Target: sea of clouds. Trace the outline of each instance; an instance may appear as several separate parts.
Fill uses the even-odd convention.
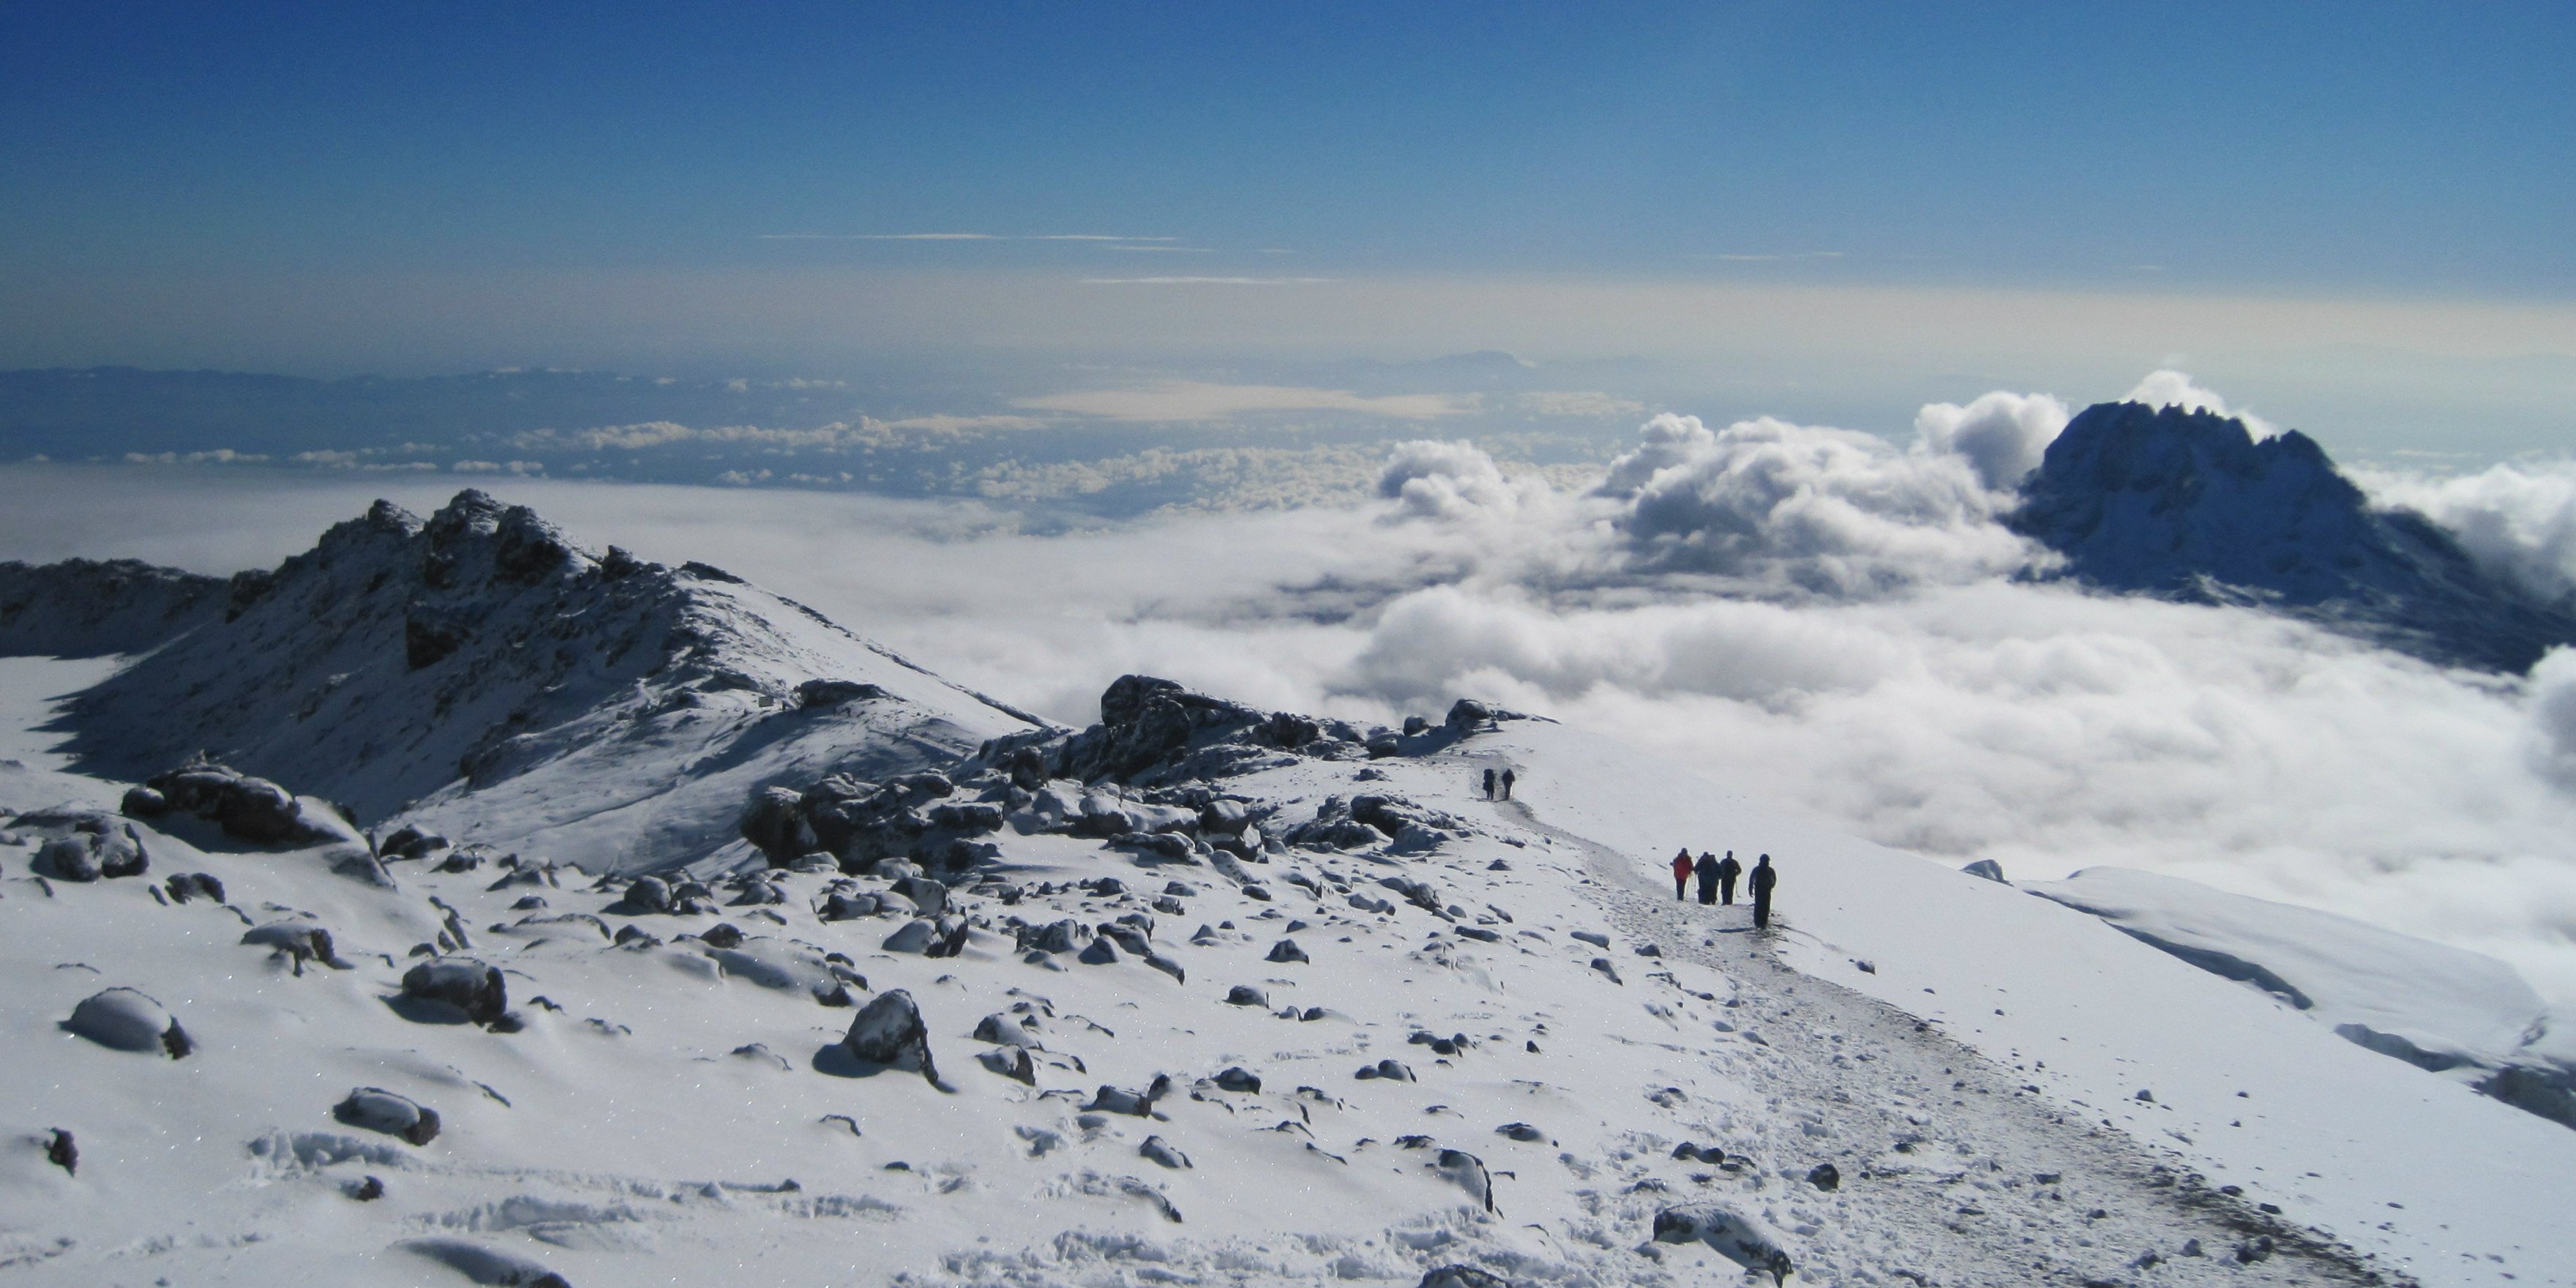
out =
[[[2556,652],[2523,678],[2457,673],[2258,611],[2096,594],[2042,577],[2052,559],[1998,522],[2071,409],[2053,396],[2001,392],[1921,410],[1913,442],[1760,418],[1714,429],[1689,416],[1657,415],[1600,475],[1567,487],[1459,441],[1423,440],[1394,450],[1370,505],[1170,516],[1070,531],[1028,531],[1007,508],[804,493],[503,480],[490,490],[534,506],[588,544],[621,543],[650,558],[715,562],[796,597],[936,670],[1071,723],[1092,717],[1100,688],[1124,671],[1148,671],[1255,704],[1387,721],[1471,695],[1615,733],[1685,762],[1711,779],[1950,863],[1995,858],[2015,878],[2052,878],[2097,863],[2142,867],[2337,912],[2508,958],[2560,1004],[2576,1003],[2576,651]],[[336,480],[177,469],[7,468],[14,504],[0,521],[0,557],[131,555],[213,571],[274,562],[380,493],[425,511],[455,485],[427,479]],[[2443,478],[2375,468],[2351,473],[2377,500],[2425,511],[2491,567],[2554,596],[2576,589],[2576,466],[2555,462]],[[2131,396],[2227,411],[2222,398],[2160,371]],[[1725,848],[1714,835],[1670,843]]]

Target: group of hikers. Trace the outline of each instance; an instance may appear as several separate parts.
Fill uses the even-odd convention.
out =
[[[1695,861],[1685,846],[1671,862],[1677,900],[1687,900],[1689,883],[1696,877],[1699,903],[1733,905],[1738,877],[1747,876],[1756,928],[1767,928],[1776,873],[1768,853],[1762,854],[1748,875],[1729,849],[1722,859],[1703,851]]]
[[[1489,800],[1510,800],[1516,776],[1512,768],[1506,767],[1499,771],[1488,766],[1482,773],[1484,796]]]

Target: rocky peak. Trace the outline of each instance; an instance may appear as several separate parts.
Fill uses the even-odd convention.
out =
[[[2203,602],[2253,602],[2275,607],[2443,663],[2513,671],[2525,670],[2552,644],[2576,641],[2576,615],[2476,566],[2455,541],[2419,514],[2375,510],[2311,438],[2294,431],[2259,440],[2241,420],[2182,408],[2110,402],[2090,407],[2070,421],[2024,486],[2022,504],[2005,522],[2064,556],[2066,574],[2107,588]]]

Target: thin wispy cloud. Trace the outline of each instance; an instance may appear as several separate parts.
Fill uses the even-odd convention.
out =
[[[1003,235],[978,232],[913,232],[909,233],[776,233],[756,235],[759,240],[788,241],[913,241],[936,242],[990,242],[1009,241],[1115,243],[1114,249],[1163,249],[1167,247],[1136,245],[1143,243],[1167,243],[1179,240],[1177,236],[1125,236],[1106,234]]]
[[[1137,252],[1186,253],[1210,253],[1212,248],[1154,244],[1117,244],[1107,248],[1118,251]]]
[[[1808,260],[1831,260],[1845,258],[1845,251],[1807,251],[1780,253],[1715,253],[1694,257],[1726,262],[1778,262]]]
[[[1441,394],[1360,395],[1352,391],[1290,386],[1222,384],[1173,380],[1139,388],[1089,390],[1016,400],[1014,407],[1132,422],[1186,422],[1223,420],[1247,413],[1304,412],[1343,412],[1406,420],[1425,420],[1467,412],[1472,402]]]
[[[1289,285],[1326,283],[1336,279],[1316,277],[1168,276],[1151,276],[1127,278],[1081,278],[1082,284],[1148,285]]]

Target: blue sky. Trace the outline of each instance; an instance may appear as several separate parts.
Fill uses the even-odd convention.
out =
[[[1696,314],[1743,312],[1783,291],[1846,300],[1858,333],[1941,312],[1944,291],[2120,299],[2419,301],[2502,309],[2455,358],[2575,357],[2566,324],[2576,285],[2576,6],[2545,4],[1518,5],[132,5],[17,2],[0,16],[0,277],[23,308],[0,322],[0,366],[121,361],[335,373],[547,362],[712,374],[728,364],[819,365],[892,343],[1111,346],[1145,359],[1173,344],[1333,347],[1335,313],[1384,313],[1388,297],[1427,302],[1419,349],[1551,349],[1544,327],[1481,328],[1494,282],[1540,283],[1511,312],[1551,314],[1557,285],[1713,290]],[[1925,356],[1925,368],[2009,374],[2064,337],[2062,320],[2013,343]],[[2300,352],[2385,347],[2449,325],[2428,320],[2277,335]],[[2096,343],[2105,370],[2221,347],[2183,328]],[[1334,305],[1277,305],[1252,283],[1366,290]],[[1207,286],[1184,305],[1136,306],[1119,286]],[[1560,348],[1619,352],[1571,307]],[[1364,326],[1342,348],[1422,356]],[[1910,291],[1910,312],[1832,293]],[[1763,356],[1741,340],[1710,340],[1712,360]],[[881,240],[916,233],[983,233],[992,240]]]

